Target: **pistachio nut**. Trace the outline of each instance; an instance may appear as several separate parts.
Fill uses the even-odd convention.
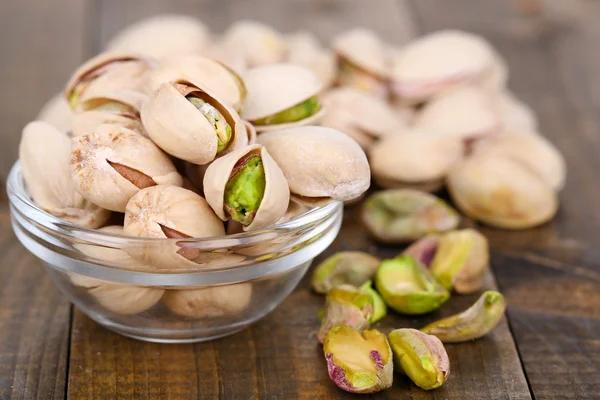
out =
[[[383,319],[387,314],[387,306],[382,298],[377,291],[372,288],[372,282],[373,281],[369,280],[359,287],[359,290],[370,295],[372,299],[373,307],[373,311],[372,315],[370,319],[370,323],[373,324]]]
[[[312,287],[317,293],[324,294],[328,293],[333,288],[342,284],[348,284],[354,286],[360,286],[372,279],[381,261],[376,257],[368,253],[360,251],[343,251],[335,254],[329,257],[319,264],[314,270],[311,282]]]
[[[166,152],[178,158],[200,165],[209,164],[219,153],[227,153],[236,147],[236,141],[247,139],[245,128],[238,115],[233,109],[222,102],[206,89],[192,82],[184,80],[179,80],[169,83],[163,83],[148,99],[142,106],[141,115],[142,121],[151,139]]]
[[[509,91],[505,90],[497,94],[494,99],[496,107],[500,116],[502,123],[502,128],[504,132],[512,132],[524,134],[536,134],[539,129],[539,124],[538,119],[534,111],[526,104]]]
[[[394,188],[401,187],[417,189],[425,191],[436,191],[443,187],[445,176],[453,165],[464,157],[465,147],[461,139],[455,137],[434,133],[420,129],[413,128],[403,133],[384,137],[370,149],[369,156],[371,171],[376,182],[384,188]]]
[[[244,107],[243,117],[252,123],[259,132],[282,129],[293,126],[306,125],[314,122],[321,118],[324,113],[318,95],[321,88],[321,84],[317,77],[309,70],[303,67],[291,64],[273,64],[251,69],[245,73],[243,77],[248,89],[248,93]]]
[[[389,343],[384,335],[376,330],[371,330],[359,332],[347,326],[341,325],[332,328],[326,338],[323,349],[327,363],[329,376],[338,387],[348,392],[355,393],[374,393],[391,387],[393,380],[393,358]]]
[[[437,336],[443,343],[455,343],[464,342],[480,338],[486,335],[495,328],[503,317],[506,307],[503,295],[495,291],[486,291],[480,297],[469,309],[457,314],[432,323],[421,329],[425,333]]]
[[[401,255],[413,257],[415,260],[421,263],[428,268],[430,267],[433,260],[436,254],[440,239],[440,234],[430,234],[418,240],[406,248],[401,254]]]
[[[80,112],[74,115],[72,119],[72,136],[78,136],[92,132],[100,125],[107,124],[112,124],[124,127],[142,135],[147,136],[140,118],[140,112],[141,106],[146,98],[144,94],[135,91],[123,90],[114,92],[102,93],[98,93],[93,97],[89,97],[80,104]]]
[[[448,189],[456,205],[466,214],[471,217],[496,227],[511,229],[527,229],[544,223],[553,218],[558,208],[558,200],[555,191],[535,173],[521,163],[511,158],[499,155],[482,153],[478,155],[471,156],[454,166],[447,178]]]
[[[210,40],[210,35],[208,30],[201,21],[188,15],[163,14],[135,22],[116,34],[108,43],[107,48],[114,51],[130,51],[139,53],[150,57],[159,58],[183,54],[200,54],[208,48]]]
[[[47,122],[61,132],[66,132],[70,131],[73,117],[73,112],[63,94],[59,93],[53,97],[44,105],[35,119],[35,120]]]
[[[182,178],[169,158],[150,140],[126,128],[115,125],[101,125],[92,132],[73,138],[71,152],[71,176],[77,189],[85,198],[102,207],[114,211],[124,212],[129,199],[141,189],[160,184],[182,185]]]
[[[556,191],[560,191],[564,186],[566,178],[566,167],[564,158],[555,146],[545,138],[539,135],[524,135],[517,132],[508,132],[477,142],[473,148],[473,153],[477,155],[497,155],[509,158],[521,164],[539,176],[544,183]]]
[[[393,353],[394,365],[397,371],[405,374],[419,387],[425,390],[431,390],[441,387],[446,381],[450,372],[450,362],[446,351],[441,341],[435,336],[426,334],[418,330],[412,329],[398,329],[391,332],[388,336],[390,346]]]
[[[100,54],[84,63],[74,72],[66,86],[65,91],[65,96],[70,105],[73,110],[79,110],[80,104],[89,98],[96,97],[98,94],[122,90],[132,90],[141,91],[146,72],[151,68],[151,63],[147,60],[133,53],[119,52],[106,52]]]
[[[344,201],[357,198],[368,189],[370,182],[370,170],[366,156],[358,144],[346,135],[332,128],[311,126],[306,126],[265,133],[258,136],[258,142],[265,146],[286,177],[291,193],[297,197],[304,198],[309,202],[323,200],[328,201],[332,199]]]
[[[390,189],[374,193],[368,197],[363,206],[362,219],[368,232],[377,240],[386,243],[403,243],[413,241],[431,233],[448,231],[456,228],[460,221],[460,215],[441,199],[431,194],[411,189]]]
[[[150,94],[157,90],[163,83],[184,80],[200,84],[216,96],[221,101],[238,112],[240,112],[246,96],[247,90],[244,82],[240,75],[232,68],[221,62],[195,54],[188,54],[186,55],[166,58],[152,71],[148,74],[146,91]]]
[[[260,229],[275,223],[285,214],[289,201],[289,189],[283,173],[262,145],[255,144],[234,151],[216,160],[210,164],[205,173],[203,184],[206,199],[219,218],[225,221],[231,218],[241,223],[248,230]]]
[[[299,31],[286,37],[287,55],[286,62],[304,67],[312,71],[318,78],[322,84],[322,88],[326,88],[332,86],[335,80],[337,71],[337,63],[335,54],[331,51],[322,47],[318,40],[313,34],[308,31]]]
[[[199,266],[204,260],[194,261],[204,255],[201,251],[193,247],[193,243],[186,242],[185,239],[221,236],[225,234],[223,223],[213,213],[205,199],[193,192],[176,186],[168,185],[158,185],[141,190],[128,202],[125,214],[124,234],[133,236],[153,238],[163,238],[184,239],[180,241],[163,241],[151,243],[142,248],[132,248],[127,251],[138,260],[165,268],[187,268]]]
[[[340,34],[333,39],[332,46],[338,57],[338,63],[339,67],[337,81],[341,86],[351,86],[370,93],[381,98],[386,98],[388,93],[388,83],[390,68],[390,59],[386,44],[382,42],[375,33],[364,28],[357,28]]]
[[[435,255],[430,265],[430,272],[437,281],[448,290],[453,290],[460,294],[472,293],[480,289],[483,284],[484,275],[489,265],[489,247],[487,239],[480,233],[472,229],[465,229],[445,233],[439,237]]]
[[[240,20],[233,24],[225,33],[219,45],[229,51],[243,55],[249,67],[255,67],[279,62],[285,57],[285,41],[281,34],[271,27],[256,21],[244,20]]]
[[[111,213],[87,200],[79,193],[70,176],[69,165],[71,154],[71,143],[68,137],[48,123],[40,121],[35,121],[28,124],[23,130],[19,150],[19,156],[24,180],[32,199],[41,209],[59,218],[74,224],[94,229],[99,227],[106,223]]]
[[[223,286],[213,286],[195,289],[185,290],[168,290],[165,294],[162,300],[166,307],[174,313],[183,317],[198,318],[215,318],[231,316],[242,313],[249,306],[252,296],[252,285],[249,283],[241,283]]]
[[[371,320],[373,316],[373,298],[369,292],[361,291],[356,287],[349,285],[339,285],[330,290],[327,295],[326,300],[323,317],[321,321],[321,326],[317,336],[319,342],[323,343],[330,329],[338,325],[346,325],[359,331],[369,328]]]
[[[436,310],[449,299],[450,295],[446,289],[435,281],[424,265],[409,256],[397,256],[396,258],[383,261],[377,271],[375,277],[376,288],[388,306],[400,313],[410,315],[416,315],[425,314]]]

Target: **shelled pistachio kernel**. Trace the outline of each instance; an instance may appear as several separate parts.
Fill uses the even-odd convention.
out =
[[[372,299],[373,307],[373,312],[370,321],[371,324],[375,323],[383,319],[387,314],[387,306],[383,299],[380,295],[376,290],[372,288],[372,282],[373,281],[369,280],[359,287],[359,290],[370,295]]]
[[[318,340],[322,343],[332,327],[338,325],[347,325],[352,328],[360,331],[369,328],[371,319],[373,315],[373,299],[371,295],[361,291],[355,287],[350,285],[343,285],[333,288],[327,295],[325,307],[320,329],[317,336]]]
[[[329,257],[319,264],[314,270],[311,282],[313,289],[318,293],[325,294],[330,291],[333,287],[343,284],[347,284],[355,286],[359,286],[372,279],[381,261],[376,257],[368,253],[359,251],[343,251],[335,254]]]

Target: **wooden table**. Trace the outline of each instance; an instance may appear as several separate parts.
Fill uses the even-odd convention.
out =
[[[59,90],[74,67],[100,50],[112,34],[133,20],[163,12],[182,12],[201,17],[217,33],[239,18],[256,18],[285,31],[307,28],[326,39],[343,30],[360,24],[375,29],[389,41],[400,45],[409,35],[444,28],[460,28],[483,34],[506,56],[511,68],[511,88],[540,114],[542,130],[565,154],[569,168],[568,184],[561,194],[562,207],[555,221],[534,231],[508,232],[480,227],[492,242],[493,277],[489,275],[488,286],[498,285],[509,303],[507,318],[489,337],[470,343],[448,346],[453,374],[444,388],[426,394],[397,374],[393,389],[365,398],[384,399],[600,399],[600,189],[597,183],[600,167],[600,58],[597,48],[600,37],[598,4],[574,2],[569,13],[547,14],[534,20],[524,20],[512,3],[498,0],[257,0],[51,0],[7,0],[0,2],[0,132],[0,182],[15,158],[20,129],[52,94]],[[209,343],[182,345],[149,344],[124,338],[103,329],[72,307],[53,285],[38,261],[20,245],[11,230],[7,205],[0,206],[0,399],[108,399],[127,398],[170,399],[337,399],[356,398],[337,389],[328,378],[320,347],[314,338],[319,324],[316,314],[324,299],[310,292],[307,278],[277,311],[239,334]],[[340,237],[322,257],[343,249],[364,249],[384,257],[396,255],[401,248],[381,247],[369,241],[355,219],[356,210],[349,209]],[[377,327],[386,332],[396,327],[418,327],[425,322],[467,307],[477,296],[454,296],[443,310],[422,320],[392,316]]]

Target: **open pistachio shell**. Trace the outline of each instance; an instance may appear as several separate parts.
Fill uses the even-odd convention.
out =
[[[442,386],[445,382],[450,372],[450,362],[446,351],[441,341],[436,337],[414,329],[398,329],[391,332],[388,337],[393,354],[394,366],[398,372],[403,373],[409,377],[416,385],[425,390],[431,390]]]
[[[387,305],[399,313],[413,315],[425,314],[436,310],[449,299],[450,295],[431,275],[424,265],[409,256],[399,256],[393,259],[383,261],[375,274],[375,283],[378,293],[380,293]]]
[[[53,97],[44,105],[35,119],[35,120],[47,122],[61,132],[68,132],[71,128],[73,116],[73,111],[61,92]]]
[[[437,336],[443,343],[455,343],[464,342],[480,338],[486,335],[496,327],[503,317],[506,307],[503,295],[495,291],[486,291],[480,297],[469,309],[457,314],[432,323],[421,329],[425,333]]]
[[[368,253],[359,251],[343,251],[335,254],[329,257],[319,264],[314,270],[311,282],[312,287],[317,293],[326,294],[333,288],[342,284],[348,284],[354,286],[360,286],[372,279],[381,261],[376,257]]]
[[[162,14],[135,22],[115,35],[108,44],[107,48],[114,51],[132,51],[152,57],[159,58],[176,55],[194,53],[198,54],[204,52],[209,45],[210,37],[209,30],[197,19],[186,15]]]
[[[376,330],[358,332],[347,326],[341,325],[332,328],[327,336],[323,349],[328,368],[329,376],[338,387],[348,392],[355,393],[374,393],[391,387],[393,380],[393,358],[389,343],[384,335]]]
[[[225,33],[220,43],[220,47],[224,48],[243,55],[249,67],[255,67],[279,62],[285,57],[285,41],[281,34],[280,34],[271,27],[256,21],[242,20],[233,24]]]
[[[387,314],[387,306],[383,299],[377,291],[372,288],[372,280],[369,280],[359,287],[359,290],[370,295],[372,299],[373,307],[373,312],[370,319],[370,323],[373,324],[383,319]]]
[[[292,194],[306,198],[327,200],[331,199],[344,201],[355,199],[367,190],[370,184],[370,170],[366,156],[358,144],[346,135],[332,128],[311,126],[305,126],[260,134],[257,141],[264,145],[283,172],[288,182]]]
[[[89,98],[95,97],[99,94],[122,90],[133,90],[137,91],[142,90],[146,72],[151,68],[151,64],[148,60],[142,59],[138,54],[123,52],[106,52],[100,54],[86,62],[75,71],[66,86],[65,91],[66,98],[73,110],[78,110],[81,103]]]
[[[353,286],[349,285],[339,285],[328,292],[320,329],[317,336],[318,340],[323,343],[330,329],[338,325],[346,325],[358,331],[369,328],[371,319],[373,315],[373,298],[370,293],[364,292]]]
[[[480,233],[472,229],[466,229],[448,232],[440,236],[435,254],[430,266],[431,273],[438,282],[448,290],[454,290],[458,293],[472,293],[480,289],[483,284],[484,275],[489,265],[489,247],[487,239]]]
[[[324,113],[317,96],[321,88],[321,84],[317,77],[309,70],[300,66],[289,64],[274,64],[255,68],[248,71],[244,74],[243,78],[247,85],[248,93],[244,107],[243,117],[253,123],[258,131],[281,129],[291,126],[306,125],[319,119]]]
[[[403,187],[416,187],[437,190],[443,186],[443,179],[452,166],[463,158],[465,150],[462,140],[458,138],[430,132],[420,129],[411,129],[401,134],[386,136],[372,147],[369,152],[371,171],[376,181],[380,186],[388,188]]]
[[[160,184],[172,184],[178,186],[182,184],[182,178],[167,155],[162,152],[152,141],[126,128],[115,125],[100,125],[93,132],[72,138],[72,144],[70,164],[71,176],[78,191],[87,199],[104,208],[115,211],[124,212],[126,205],[130,198],[143,188]]]
[[[171,83],[163,83],[158,90],[151,94],[142,107],[141,116],[145,128],[151,139],[166,152],[176,157],[199,165],[208,164],[220,153],[230,151],[234,144],[238,135],[245,135],[245,128],[236,112],[220,100],[211,92],[195,83],[185,80],[179,80]]]
[[[103,225],[110,216],[110,211],[102,208],[85,199],[78,191],[71,177],[69,166],[71,155],[71,142],[65,133],[59,131],[50,124],[40,121],[35,121],[28,124],[23,130],[19,150],[19,155],[23,176],[29,192],[33,200],[40,208],[61,219],[82,226],[90,228],[97,228]]]
[[[403,243],[416,240],[430,233],[449,231],[456,228],[461,220],[459,214],[442,200],[432,194],[409,189],[390,189],[374,193],[368,197],[363,206],[362,219],[369,233],[379,241],[387,243]]]
[[[232,316],[241,313],[249,306],[252,295],[252,286],[249,282],[223,286],[216,286],[186,290],[168,290],[165,294],[162,301],[173,313],[181,316],[193,318],[214,318]]]
[[[448,189],[456,205],[466,214],[471,217],[496,227],[511,229],[527,229],[547,222],[554,216],[558,208],[558,200],[555,192],[542,178],[520,162],[504,156],[492,154],[479,154],[467,158],[453,167],[447,178]]]
[[[281,170],[263,146],[256,144],[234,151],[214,161],[206,171],[203,184],[205,194],[208,202],[219,218],[225,221],[232,217],[245,225],[245,230],[259,229],[274,224],[285,214],[289,201],[289,189],[285,178]],[[253,159],[257,162],[256,166],[249,164]]]
[[[287,55],[286,62],[305,67],[313,72],[320,79],[323,89],[332,86],[335,80],[337,71],[337,63],[335,54],[327,49],[323,48],[316,37],[311,33],[307,31],[300,31],[290,35],[286,38],[287,50]]]

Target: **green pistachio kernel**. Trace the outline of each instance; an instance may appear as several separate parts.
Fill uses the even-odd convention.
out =
[[[269,125],[289,123],[296,122],[309,117],[317,113],[321,108],[321,106],[317,96],[313,96],[307,100],[300,103],[287,109],[270,116],[269,116],[253,121],[253,125]]]
[[[232,135],[231,127],[221,112],[217,108],[198,97],[191,95],[186,97],[205,117],[213,127],[216,133],[218,142],[217,153],[219,153],[227,147]]]
[[[230,214],[232,218],[246,226],[251,224],[263,198],[266,185],[265,173],[262,161],[260,156],[251,154],[239,161],[234,168],[229,180],[226,185],[224,197],[226,211]]]

